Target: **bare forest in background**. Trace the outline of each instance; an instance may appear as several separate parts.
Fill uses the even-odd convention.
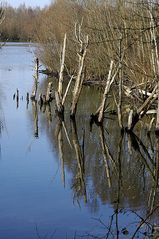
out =
[[[4,13],[4,15],[3,24],[1,24],[0,33],[1,41],[18,42],[22,42],[35,41],[35,35],[38,28],[39,22],[40,24],[39,20],[38,20],[42,11],[41,9],[37,7],[37,8],[26,7],[24,3],[17,8],[14,8],[10,6],[2,6]]]
[[[78,43],[75,34],[75,24],[82,24],[82,36],[89,35],[89,46],[85,66],[86,64],[87,79],[97,78],[102,80],[107,76],[109,69],[110,61],[118,62],[122,56],[122,71],[126,80],[130,80],[137,83],[148,82],[155,79],[158,70],[156,50],[158,51],[159,32],[158,28],[159,22],[159,5],[158,1],[140,0],[132,1],[118,0],[114,1],[104,0],[57,0],[49,6],[43,9],[37,8],[27,8],[24,4],[15,9],[9,6],[5,7],[5,18],[1,27],[1,41],[29,41],[41,43],[41,47],[39,51],[40,58],[46,67],[51,71],[59,71],[59,66],[64,35],[67,34],[67,43],[65,64],[70,73],[75,71],[78,61],[77,53]]]

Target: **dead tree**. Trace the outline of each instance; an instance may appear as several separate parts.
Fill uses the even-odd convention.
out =
[[[32,99],[30,100],[36,100],[38,86],[39,72],[39,66],[40,68],[39,64],[39,60],[40,59],[36,58],[35,73],[33,77],[34,77],[34,82],[32,90],[32,93],[30,98]]]
[[[73,118],[74,118],[76,113],[77,107],[77,105],[82,88],[82,86],[84,78],[84,64],[87,52],[88,44],[89,44],[89,40],[88,35],[84,37],[82,37],[81,30],[82,26],[82,22],[78,27],[78,32],[77,29],[77,25],[75,25],[75,36],[78,43],[80,47],[80,49],[78,53],[77,52],[78,58],[78,63],[79,63],[77,75],[75,82],[75,85],[73,91],[73,96],[71,108],[70,113],[70,117]]]
[[[64,72],[65,64],[66,45],[67,37],[65,33],[63,44],[62,55],[61,60],[61,64],[60,68],[59,77],[58,89],[59,90],[55,91],[55,98],[57,111],[58,115],[62,118],[64,118],[64,105],[68,91],[70,87],[71,83],[73,79],[73,76],[71,76],[70,80],[66,88],[64,95],[63,94],[63,83],[64,75],[63,77]]]
[[[105,88],[103,95],[101,104],[95,114],[92,114],[91,117],[95,122],[101,124],[103,122],[104,116],[104,112],[107,98],[108,94],[110,91],[111,85],[112,85],[119,70],[120,66],[119,64],[114,72],[113,73],[113,69],[114,61],[112,60],[110,64],[110,66],[108,75]]]
[[[63,46],[61,58],[61,64],[60,68],[59,77],[58,89],[55,93],[55,97],[57,110],[58,114],[62,116],[64,113],[64,106],[62,105],[63,89],[63,77],[65,62],[65,57],[66,47],[66,43],[67,37],[65,33],[63,44]]]
[[[46,103],[49,104],[53,99],[53,86],[52,82],[49,82],[47,87],[46,98]]]

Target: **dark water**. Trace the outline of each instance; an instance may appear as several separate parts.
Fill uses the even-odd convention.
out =
[[[30,103],[27,107],[26,98],[27,92],[31,92],[33,81],[33,70],[34,62],[33,47],[24,45],[11,45],[3,48],[0,52],[0,119],[1,125],[0,148],[0,238],[5,239],[26,239],[39,238],[43,239],[82,238],[158,238],[158,212],[157,207],[159,202],[158,187],[159,163],[158,140],[153,133],[148,137],[144,126],[137,128],[136,135],[121,134],[118,128],[116,116],[107,114],[103,127],[94,126],[90,130],[89,119],[90,115],[97,109],[101,93],[100,89],[85,87],[82,93],[75,123],[69,119],[69,108],[71,101],[71,91],[68,96],[66,109],[65,122],[61,123],[56,116],[54,103],[49,107],[39,109],[39,105]],[[48,80],[41,74],[39,81],[39,92],[45,92]],[[18,87],[20,96],[18,105],[12,97]],[[116,106],[111,103],[107,106],[112,108]],[[141,221],[143,225],[140,227]]]

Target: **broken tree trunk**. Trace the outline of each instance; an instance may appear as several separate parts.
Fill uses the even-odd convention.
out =
[[[52,82],[49,82],[48,84],[46,96],[46,103],[50,103],[53,99],[52,93],[53,89],[53,85]]]
[[[32,89],[32,93],[30,98],[32,99],[30,100],[36,100],[37,91],[38,87],[39,72],[39,60],[40,59],[36,58],[35,73],[33,77],[34,77],[34,84]]]
[[[62,105],[62,101],[61,97],[57,91],[55,93],[55,99],[56,103],[57,111],[58,116],[63,120],[64,120],[64,106]]]

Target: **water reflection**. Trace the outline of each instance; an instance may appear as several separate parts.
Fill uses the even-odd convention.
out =
[[[158,193],[159,157],[159,149],[158,151],[159,140],[154,133],[148,134],[144,128],[137,129],[136,134],[133,133],[121,132],[118,127],[116,116],[111,116],[106,118],[102,126],[92,125],[90,132],[89,121],[89,116],[95,104],[97,104],[100,94],[95,88],[91,89],[86,87],[83,91],[79,105],[76,120],[70,120],[69,115],[69,105],[70,101],[68,97],[68,109],[66,109],[65,121],[61,120],[55,113],[55,107],[54,103],[45,107],[38,116],[37,104],[33,106],[34,132],[36,138],[38,135],[38,117],[42,128],[46,129],[47,136],[51,144],[58,152],[61,171],[61,180],[64,187],[65,187],[68,174],[70,178],[69,182],[73,195],[72,199],[74,204],[82,207],[83,203],[89,208],[91,212],[98,212],[103,205],[111,207],[113,212],[96,219],[97,225],[99,225],[93,233],[89,232],[82,236],[89,238],[122,238],[123,235],[129,238],[148,238],[151,236],[158,235],[158,201],[159,197]],[[89,100],[89,94],[94,96],[95,101],[91,104]],[[41,87],[45,87],[44,83]],[[77,234],[74,238],[78,238]]]
[[[118,127],[118,122],[115,115],[107,114],[103,125],[99,127],[94,124],[90,131],[90,115],[99,105],[101,90],[94,87],[84,87],[78,107],[76,121],[71,121],[69,115],[71,100],[71,90],[68,96],[65,111],[65,120],[61,121],[55,113],[55,106],[54,101],[49,105],[40,105],[35,101],[31,103],[29,95],[33,81],[32,77],[33,73],[31,63],[33,55],[25,54],[26,48],[10,47],[2,50],[1,65],[1,79],[7,98],[4,106],[9,136],[2,134],[3,158],[0,162],[1,199],[0,204],[1,213],[0,218],[0,233],[4,239],[13,238],[67,238],[82,238],[126,238],[151,238],[158,238],[158,207],[159,193],[158,186],[159,162],[158,139],[153,132],[148,134],[144,127],[137,128],[135,134],[121,133]],[[37,95],[46,94],[47,83],[52,79],[41,79]],[[12,72],[6,71],[8,64],[13,66]],[[19,89],[18,109],[16,100],[17,88]],[[110,113],[113,108],[113,102],[109,101]],[[5,121],[1,120],[1,132],[3,130]],[[26,154],[26,150],[28,143],[30,151]],[[53,86],[56,90],[56,83],[53,79]],[[4,74],[7,80],[3,81]],[[15,92],[14,102],[12,97]]]

